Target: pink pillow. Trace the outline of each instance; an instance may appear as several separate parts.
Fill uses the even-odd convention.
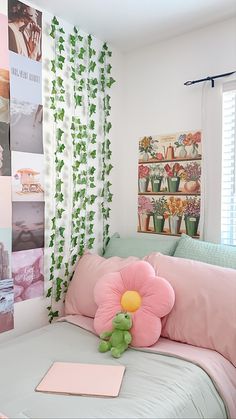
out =
[[[154,268],[156,272],[167,279],[172,286],[175,292],[176,300],[175,305],[172,311],[163,321],[162,336],[178,341],[201,347],[215,350],[221,354],[236,366],[236,270],[216,266],[196,261],[186,259],[167,256],[159,253],[153,253],[145,258]]]
[[[174,304],[174,293],[173,289],[165,279],[155,276],[155,272],[151,265],[143,261],[138,261],[130,264],[117,272],[104,275],[97,283],[94,290],[94,295],[98,308],[94,320],[94,327],[99,336],[102,332],[112,330],[112,320],[116,313],[120,311],[126,311],[132,314],[133,325],[131,330],[132,340],[131,345],[137,347],[150,346],[156,342],[160,336],[161,332],[161,322],[160,318],[169,313]]]
[[[105,274],[112,272],[118,271],[132,262],[139,259],[135,257],[131,257],[124,259],[117,257],[113,257],[106,259],[96,254],[92,254],[88,252],[81,257],[77,265],[66,295],[65,304],[65,315],[76,314],[80,314],[94,318],[97,308],[97,306],[94,300],[94,294],[93,296],[94,287],[99,278]]]

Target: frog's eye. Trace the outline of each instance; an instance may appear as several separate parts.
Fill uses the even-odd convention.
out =
[[[125,314],[125,318],[128,319],[129,318],[128,314]]]

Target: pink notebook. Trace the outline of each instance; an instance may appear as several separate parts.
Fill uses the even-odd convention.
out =
[[[78,395],[117,397],[119,393],[125,369],[125,366],[120,365],[116,366],[110,365],[88,364],[61,362],[54,362],[46,374],[36,388],[35,391],[53,393]]]

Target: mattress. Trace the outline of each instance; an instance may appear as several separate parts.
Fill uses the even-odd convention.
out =
[[[193,363],[171,356],[134,350],[130,348],[118,359],[112,358],[110,353],[102,354],[98,352],[98,338],[89,332],[69,323],[55,323],[19,337],[0,345],[0,411],[10,418],[59,418],[184,418],[227,418],[226,408],[212,381],[203,369]],[[54,361],[109,364],[116,365],[121,364],[127,366],[119,396],[115,398],[73,396],[41,393],[35,392],[35,388]]]

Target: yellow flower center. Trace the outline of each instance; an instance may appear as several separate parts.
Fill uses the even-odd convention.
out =
[[[136,291],[127,291],[122,295],[121,300],[121,305],[123,310],[130,312],[134,312],[141,306],[141,302],[142,300],[140,294]]]

